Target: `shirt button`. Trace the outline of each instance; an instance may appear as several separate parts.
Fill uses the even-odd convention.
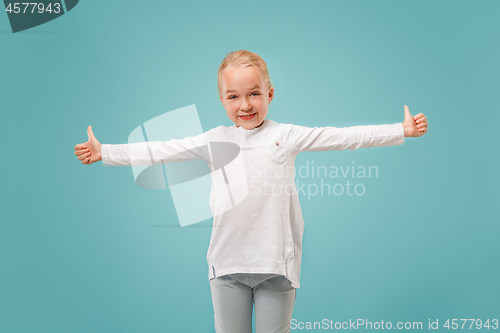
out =
[[[276,145],[279,146],[279,142],[276,142]]]

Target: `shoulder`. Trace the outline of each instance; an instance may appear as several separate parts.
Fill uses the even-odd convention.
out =
[[[284,137],[288,137],[293,130],[296,125],[288,123],[280,123],[273,120],[269,120],[269,125],[268,127],[271,131],[279,133],[280,135]]]
[[[230,136],[231,132],[234,130],[234,126],[230,126],[220,125],[218,126],[213,128],[205,132],[206,135],[213,139],[219,139],[224,138]]]
[[[268,128],[273,130],[284,131],[288,131],[292,128],[293,124],[283,123],[279,123],[273,120],[269,119],[267,120],[269,123]]]

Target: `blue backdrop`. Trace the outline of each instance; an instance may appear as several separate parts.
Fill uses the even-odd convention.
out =
[[[169,190],[145,190],[135,184],[130,167],[103,168],[101,162],[86,167],[74,156],[74,144],[87,141],[86,126],[91,125],[99,142],[111,144],[126,143],[130,132],[145,121],[171,110],[195,103],[204,131],[219,125],[232,125],[217,95],[217,68],[229,51],[245,49],[258,53],[267,62],[276,93],[267,118],[280,122],[309,126],[349,126],[403,122],[405,103],[413,115],[422,112],[429,118],[429,132],[422,139],[407,138],[403,146],[341,151],[300,153],[295,166],[376,167],[378,173],[365,178],[349,175],[322,180],[331,184],[363,184],[364,195],[325,195],[299,192],[305,221],[304,248],[301,281],[293,317],[296,323],[365,321],[378,322],[422,322],[425,331],[429,322],[438,320],[441,331],[447,319],[481,319],[484,324],[500,317],[500,261],[498,197],[498,151],[500,28],[499,1],[253,1],[249,2],[219,1],[81,1],[67,14],[32,29],[13,34],[6,12],[0,14],[0,92],[2,164],[0,243],[0,332],[213,332],[213,315],[206,258],[211,230],[210,220],[185,228],[171,226],[179,224]],[[321,178],[299,178],[299,182],[314,190]]]

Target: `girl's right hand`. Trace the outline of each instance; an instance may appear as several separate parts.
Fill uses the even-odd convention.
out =
[[[74,147],[75,151],[75,155],[79,157],[78,158],[83,164],[87,164],[89,165],[98,161],[102,160],[101,155],[101,145],[94,135],[90,125],[87,130],[88,135],[89,139],[87,142],[78,144]]]

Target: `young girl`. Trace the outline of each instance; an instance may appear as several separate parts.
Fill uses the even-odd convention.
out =
[[[214,217],[211,237],[207,258],[216,332],[235,333],[252,332],[252,310],[255,303],[255,332],[289,332],[296,293],[299,283],[302,252],[302,240],[304,225],[295,183],[295,157],[302,151],[340,150],[403,144],[405,137],[420,137],[426,133],[428,128],[427,118],[421,113],[412,118],[408,106],[404,106],[404,122],[385,125],[357,126],[344,128],[326,127],[311,128],[295,125],[278,123],[266,118],[274,93],[266,65],[262,58],[257,54],[244,50],[229,53],[221,63],[218,73],[218,85],[220,98],[228,116],[235,125],[216,127],[198,136],[175,140],[117,145],[99,144],[89,125],[88,130],[89,141],[75,145],[75,153],[83,164],[92,164],[102,159],[104,165],[146,165],[177,161],[168,157],[183,155],[185,159],[204,158],[214,171],[211,160],[199,154],[195,148],[211,142],[230,142],[239,146],[243,162],[237,167],[225,167],[225,185],[231,189],[234,198],[239,196],[241,200],[235,203],[222,194],[214,177],[210,198],[210,205]]]

